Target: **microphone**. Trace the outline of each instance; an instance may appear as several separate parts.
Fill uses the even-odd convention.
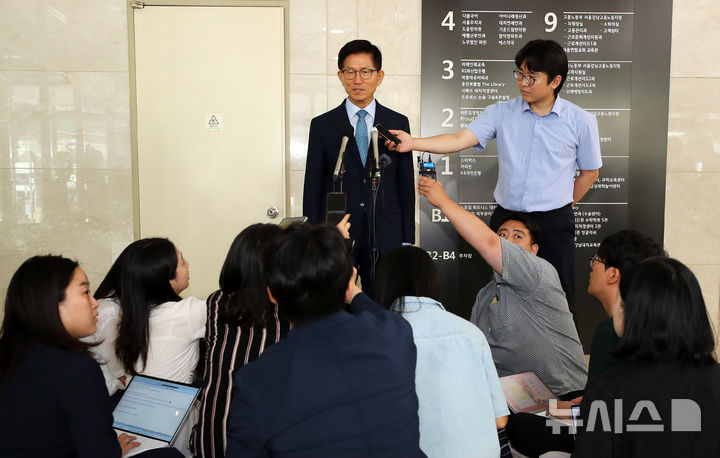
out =
[[[379,176],[379,163],[378,140],[378,130],[375,126],[371,130],[371,139],[373,150],[375,168],[375,172],[376,176]]]
[[[353,127],[349,124],[347,124],[343,132],[340,149],[334,170],[333,175],[333,182],[336,182],[340,173],[344,160],[344,155],[349,138],[354,136],[354,132]]]

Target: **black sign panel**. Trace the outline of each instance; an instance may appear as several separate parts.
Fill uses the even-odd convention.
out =
[[[597,301],[586,293],[589,270],[588,261],[604,236],[628,227],[643,230],[662,241],[663,229],[670,43],[671,1],[626,0],[546,1],[511,0],[495,1],[450,0],[443,2],[424,0],[422,14],[422,136],[454,132],[465,127],[489,105],[519,96],[516,81],[512,75],[515,53],[528,41],[539,38],[556,40],[566,49],[569,61],[569,71],[561,96],[595,115],[598,121],[603,162],[600,177],[582,201],[574,209],[576,220],[576,308],[579,314],[581,338],[587,351],[595,326],[606,315]],[[462,240],[440,212],[421,198],[420,243],[436,261],[441,278],[443,302],[448,309],[464,317],[469,317],[476,293],[490,278],[490,269],[474,250]],[[484,150],[469,149],[452,155],[431,155],[437,166],[437,174],[451,198],[488,223],[495,205],[493,194],[498,174],[497,149],[494,141]]]

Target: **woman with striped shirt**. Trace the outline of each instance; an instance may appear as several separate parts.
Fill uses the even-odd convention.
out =
[[[207,351],[203,379],[203,394],[201,399],[200,418],[193,430],[190,447],[196,457],[225,457],[226,428],[229,411],[234,373],[248,363],[256,359],[266,347],[279,341],[290,329],[289,322],[279,316],[277,306],[269,301],[262,274],[262,251],[281,231],[278,226],[270,224],[255,224],[242,231],[233,241],[221,271],[219,282],[220,288],[207,299],[208,313],[205,339]]]

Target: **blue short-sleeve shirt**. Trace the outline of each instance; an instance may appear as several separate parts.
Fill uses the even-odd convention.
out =
[[[491,139],[497,138],[499,169],[498,181],[494,193],[495,201],[506,209],[526,212],[554,210],[572,202],[575,170],[598,170],[602,165],[596,117],[558,96],[550,113],[544,116],[538,116],[521,97],[488,106],[468,127],[478,141],[476,148],[483,150]]]

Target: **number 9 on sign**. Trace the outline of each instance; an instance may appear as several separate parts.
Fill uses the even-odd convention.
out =
[[[557,25],[557,18],[556,14],[552,12],[548,12],[545,16],[544,19],[545,23],[548,27],[544,28],[545,32],[552,32],[556,29]]]

